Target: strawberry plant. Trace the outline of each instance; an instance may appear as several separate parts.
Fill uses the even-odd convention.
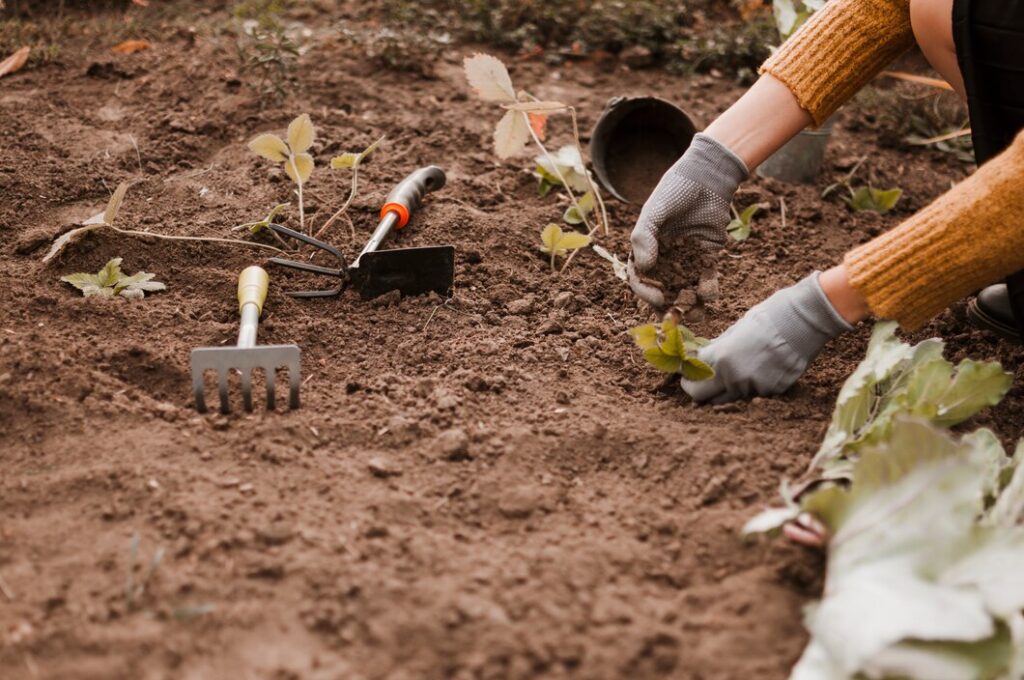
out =
[[[142,299],[146,292],[152,292],[166,290],[166,285],[154,280],[155,274],[140,272],[133,275],[128,275],[122,271],[120,266],[122,258],[111,259],[97,274],[79,273],[63,276],[60,280],[70,284],[81,291],[84,297],[111,297],[118,295],[130,299]]]
[[[591,236],[572,231],[563,231],[559,225],[551,223],[541,232],[541,252],[550,255],[551,270],[555,270],[556,257],[566,257],[569,252],[585,247],[591,243]]]
[[[753,204],[745,209],[741,212],[737,212],[735,206],[730,206],[733,215],[733,219],[727,226],[727,232],[736,242],[741,242],[750,237],[752,225],[752,220],[756,213],[760,210],[761,206],[757,204]]]
[[[867,211],[873,211],[883,215],[895,207],[902,195],[902,189],[896,188],[885,190],[875,188],[870,185],[853,188],[852,181],[854,176],[864,162],[866,157],[859,160],[845,176],[825,189],[822,194],[822,198],[826,198],[840,188],[845,188],[849,195],[842,198],[854,212]]]
[[[633,328],[630,333],[637,345],[644,353],[645,360],[659,370],[672,375],[679,374],[689,380],[696,381],[707,380],[714,376],[714,370],[696,356],[698,350],[707,344],[707,340],[697,336],[684,326],[678,324],[671,314],[665,316],[661,324],[649,324]]]
[[[319,238],[347,211],[355,197],[358,190],[359,169],[362,163],[373,154],[386,137],[382,136],[361,152],[347,152],[333,158],[330,164],[333,170],[352,169],[351,189],[345,203],[333,214],[315,236]],[[355,235],[354,226],[350,223],[353,238]]]
[[[565,188],[572,206],[591,237],[599,228],[608,234],[608,222],[605,206],[595,182],[582,164],[582,151],[575,107],[556,101],[541,101],[526,92],[516,92],[506,66],[494,56],[477,54],[464,60],[464,69],[468,82],[482,100],[499,104],[505,112],[495,128],[494,137],[495,153],[504,160],[519,153],[532,140],[540,150],[544,163],[538,163],[540,178],[549,177],[548,184],[557,184]],[[557,158],[546,147],[543,142],[549,115],[568,111],[572,121],[575,155],[559,153]],[[599,210],[593,226],[575,194],[585,184]],[[563,171],[569,161],[573,172]]]
[[[314,127],[308,114],[301,114],[289,124],[287,132],[287,142],[275,134],[267,133],[259,135],[249,143],[250,150],[257,155],[277,163],[282,163],[289,178],[297,185],[298,207],[301,231],[305,231],[305,223],[303,199],[303,187],[311,177],[315,164],[313,157],[308,151],[312,147],[315,137]]]

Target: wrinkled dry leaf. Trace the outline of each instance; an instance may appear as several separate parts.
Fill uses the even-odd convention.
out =
[[[132,54],[152,47],[151,43],[145,40],[127,40],[111,48],[112,52],[120,54]]]
[[[514,102],[516,98],[514,87],[505,65],[498,58],[485,54],[476,54],[464,59],[464,69],[468,82],[480,98],[486,101],[507,102]]]
[[[24,46],[11,55],[0,63],[0,77],[11,74],[23,68],[26,63],[31,51],[30,46]]]
[[[129,182],[121,182],[112,195],[104,212],[104,223],[108,225],[113,225],[118,215],[123,203],[127,191],[129,187]]]
[[[508,111],[499,122],[495,130],[494,138],[495,146],[495,151],[499,158],[505,159],[510,158],[521,152],[526,144],[531,140],[530,130],[525,115],[519,112]]]

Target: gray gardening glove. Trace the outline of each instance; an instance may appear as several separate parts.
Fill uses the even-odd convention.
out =
[[[727,226],[731,219],[730,204],[738,186],[749,174],[745,163],[722,144],[702,133],[698,133],[685,153],[665,174],[645,204],[631,236],[632,252],[628,272],[630,285],[637,296],[657,308],[667,306],[663,290],[642,282],[641,275],[655,267],[659,257],[659,237],[687,236],[693,239],[707,255],[714,257],[725,243]],[[665,252],[661,256],[672,257],[673,253]],[[701,266],[697,261],[692,266]]]
[[[748,311],[743,317],[720,336],[699,351],[699,358],[713,367],[716,374],[711,380],[696,382],[682,379],[681,386],[695,401],[719,404],[745,398],[781,394],[796,382],[827,342],[852,328],[839,314],[826,296],[819,282],[820,272],[815,272],[795,285],[777,292]]]

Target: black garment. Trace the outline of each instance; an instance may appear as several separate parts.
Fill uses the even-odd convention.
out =
[[[964,80],[976,159],[979,165],[997,155],[1010,145],[1018,132],[1024,129],[1024,0],[953,0],[953,33],[959,66]],[[1024,338],[1024,272],[1018,272],[1007,280],[1009,295],[1017,326]]]

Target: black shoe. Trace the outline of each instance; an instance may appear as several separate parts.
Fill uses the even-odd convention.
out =
[[[1011,303],[1006,284],[995,284],[984,289],[968,304],[968,317],[977,327],[990,331],[1011,342],[1021,344],[1021,336],[1012,309]]]

